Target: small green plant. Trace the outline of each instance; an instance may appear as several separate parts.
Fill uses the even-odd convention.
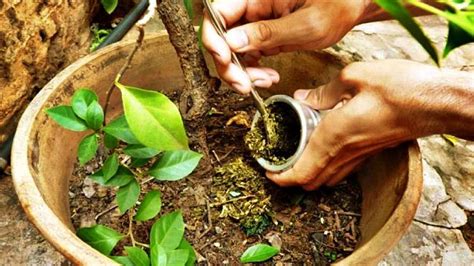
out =
[[[248,248],[242,255],[240,259],[241,263],[261,262],[265,261],[269,259],[278,254],[280,250],[278,248],[264,244],[257,244]]]
[[[89,49],[91,52],[96,50],[99,45],[103,42],[104,42],[107,37],[109,36],[112,31],[112,29],[99,28],[101,27],[97,24],[93,24],[90,29],[93,35],[92,41]]]
[[[377,4],[399,21],[402,26],[407,29],[410,34],[416,39],[429,54],[436,64],[440,64],[439,55],[431,40],[425,34],[419,25],[412,17],[404,5],[411,5],[421,9],[429,13],[445,18],[449,23],[449,29],[447,41],[442,54],[443,58],[447,56],[451,51],[460,46],[474,41],[474,0],[437,0],[436,2],[445,6],[445,10],[439,9],[420,0],[373,0]]]
[[[92,90],[85,88],[78,89],[72,97],[71,104],[52,107],[45,112],[61,126],[72,131],[91,131],[80,142],[77,153],[80,165],[84,165],[95,157],[99,148],[105,146],[110,154],[105,160],[101,168],[89,177],[102,186],[117,187],[116,200],[120,214],[129,214],[129,232],[125,235],[103,225],[79,229],[76,234],[87,243],[108,257],[119,241],[126,237],[130,238],[132,246],[125,248],[126,256],[110,256],[116,261],[125,265],[192,265],[195,260],[195,254],[190,244],[183,238],[184,230],[183,216],[179,210],[163,216],[155,222],[150,232],[150,244],[136,242],[133,236],[133,221],[145,221],[155,218],[161,211],[161,193],[155,190],[147,192],[140,204],[137,203],[142,193],[140,185],[152,180],[167,181],[179,180],[187,176],[197,167],[202,155],[190,150],[183,122],[175,104],[162,93],[123,85],[116,81],[115,86],[121,90],[124,114],[106,124],[103,110],[96,95]],[[124,163],[124,156],[131,158],[130,163]],[[138,166],[147,171],[137,171]],[[150,175],[152,179],[145,179]]]

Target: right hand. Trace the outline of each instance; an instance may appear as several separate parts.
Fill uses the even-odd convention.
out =
[[[371,1],[367,0],[336,1],[308,0],[216,0],[212,4],[225,23],[228,30],[225,40],[219,36],[213,27],[209,17],[206,11],[203,26],[203,44],[213,56],[220,77],[241,93],[246,94],[250,93],[251,81],[255,86],[267,88],[279,81],[279,75],[275,70],[259,66],[258,61],[262,55],[267,56],[297,50],[309,50],[327,48],[338,41],[357,24],[361,21]],[[243,57],[247,68],[248,75],[231,62],[231,50],[238,53],[244,53]]]

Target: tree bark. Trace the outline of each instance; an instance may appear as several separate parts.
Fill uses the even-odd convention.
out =
[[[7,136],[13,132],[20,114],[32,97],[61,69],[88,52],[89,40],[89,31],[90,21],[94,8],[98,7],[98,0],[84,0],[26,1],[0,0],[0,144],[5,141]]]
[[[184,77],[185,87],[180,99],[180,109],[185,119],[192,120],[202,117],[210,109],[207,101],[210,91],[218,86],[218,80],[210,76],[204,57],[198,45],[198,40],[197,35],[184,7],[180,1],[176,0],[162,0],[158,7],[158,11],[163,22],[168,32],[170,40],[176,51],[179,58]]]

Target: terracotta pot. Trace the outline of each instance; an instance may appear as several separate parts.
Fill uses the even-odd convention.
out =
[[[20,202],[32,223],[37,227],[44,237],[74,264],[97,265],[114,264],[112,260],[96,251],[76,237],[70,218],[68,188],[79,141],[84,134],[62,129],[53,121],[46,116],[44,110],[55,105],[68,103],[76,88],[87,87],[96,90],[103,105],[105,98],[105,92],[110,85],[133,45],[133,40],[113,45],[79,60],[60,73],[35,97],[22,117],[15,137],[12,156],[13,178]],[[370,160],[359,173],[359,178],[363,191],[362,216],[361,224],[362,240],[354,253],[340,262],[340,264],[375,264],[395,245],[406,231],[413,218],[419,201],[422,185],[422,174],[420,153],[416,144],[412,142],[383,152]],[[182,76],[175,53],[168,40],[167,34],[162,33],[147,38],[133,62],[133,66],[124,77],[123,83],[145,88],[153,88],[168,92],[177,91],[183,86]],[[266,60],[265,64],[279,69],[282,74],[282,82],[277,88],[279,92],[290,92],[286,88],[310,88],[327,81],[336,74],[344,63],[330,54],[311,52],[300,52],[277,56]],[[111,102],[111,109],[108,115],[114,116],[121,112],[121,107],[119,93],[114,93]]]

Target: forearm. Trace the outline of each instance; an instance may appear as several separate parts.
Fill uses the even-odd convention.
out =
[[[360,24],[371,22],[387,20],[393,19],[390,14],[389,14],[382,9],[372,0],[367,0],[367,4],[366,10],[359,23]],[[412,16],[421,16],[430,14],[423,10],[407,4],[407,8]],[[441,9],[442,9],[444,5],[435,0],[425,0],[421,2],[423,2]]]
[[[415,137],[420,137],[435,134],[449,134],[463,138],[474,139],[474,74],[467,72],[444,69],[440,69],[437,75],[432,76],[432,79],[423,83],[419,84],[413,88],[418,91],[405,107],[410,111],[410,115],[404,116],[413,119],[406,124]]]

